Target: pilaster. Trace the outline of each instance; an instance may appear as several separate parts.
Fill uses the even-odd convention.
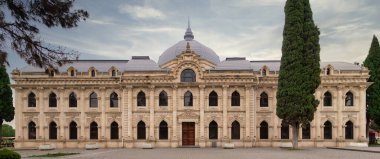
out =
[[[199,145],[201,147],[205,147],[205,133],[204,128],[205,130],[204,121],[204,91],[205,85],[200,85],[199,88],[199,92],[200,90],[199,95],[200,93],[199,97],[200,115],[200,123],[199,121],[200,128]]]
[[[228,95],[227,93],[229,85],[224,85],[222,86],[223,88],[223,97],[222,95],[223,99],[223,141],[226,142],[228,141],[228,117],[227,115]]]
[[[177,85],[173,85],[172,88],[172,123],[173,121],[172,126],[173,131],[172,134],[173,134],[172,137],[171,147],[178,147],[177,124],[177,91],[178,87]]]
[[[150,116],[150,120],[149,135],[149,139],[150,141],[154,141],[155,140],[154,129],[155,124],[154,123],[154,92],[155,86],[151,85],[152,86],[149,86],[150,93],[149,94],[149,104]]]

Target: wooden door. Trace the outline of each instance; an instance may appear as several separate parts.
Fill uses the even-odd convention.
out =
[[[186,146],[187,145],[195,145],[195,123],[193,122],[183,122],[182,125],[182,145]]]

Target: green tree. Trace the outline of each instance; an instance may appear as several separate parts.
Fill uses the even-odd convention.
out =
[[[312,11],[310,5],[309,0],[287,0],[285,7],[285,24],[283,34],[282,54],[278,84],[276,115],[292,126],[293,140],[292,139],[293,148],[298,148],[298,134],[300,125],[305,126],[314,119],[314,113],[319,103],[315,98],[314,94],[320,83],[320,59],[319,30],[313,21]]]
[[[7,124],[3,124],[2,127],[2,136],[5,137],[15,137],[15,129],[13,129],[13,127]]]
[[[373,120],[371,121],[376,122],[377,125],[380,125],[380,49],[379,42],[376,36],[374,34],[373,38],[369,52],[364,62],[364,66],[368,68],[370,71],[370,77],[368,81],[373,83],[367,90],[367,111],[368,119]]]
[[[39,27],[45,26],[49,28],[56,27],[69,28],[76,27],[78,22],[83,19],[84,20],[89,16],[86,10],[72,10],[72,7],[75,0],[0,0],[0,64],[8,63],[4,54],[7,54],[6,48],[10,46],[17,54],[29,64],[40,67],[49,68],[55,68],[62,65],[69,60],[77,58],[77,53],[71,51],[67,51],[63,48],[59,46],[55,46],[44,42],[38,37],[39,31]]]
[[[0,65],[0,110],[0,140],[2,137],[2,125],[4,121],[10,122],[11,121],[14,119],[14,109],[13,104],[12,91],[10,87],[10,81],[4,65]]]

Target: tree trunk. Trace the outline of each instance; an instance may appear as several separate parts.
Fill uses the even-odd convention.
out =
[[[298,147],[298,136],[299,128],[299,124],[292,124],[292,132],[293,136],[292,141],[293,149],[297,149]]]
[[[2,127],[3,121],[4,120],[0,119],[0,141],[2,141],[2,135],[3,137],[2,132]]]

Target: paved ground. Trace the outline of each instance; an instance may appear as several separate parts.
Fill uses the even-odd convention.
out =
[[[62,149],[49,151],[29,150],[17,150],[22,156],[22,158],[30,158],[31,155],[43,154],[61,152],[76,152],[81,153],[77,155],[61,157],[61,158],[86,159],[116,159],[120,158],[127,159],[288,159],[286,158],[293,159],[380,159],[380,153],[376,153],[352,151],[321,148],[309,148],[301,150],[290,150],[278,148],[268,148],[232,149],[210,148],[175,148],[171,149],[158,148],[154,149],[102,149],[94,150],[72,149]],[[374,148],[376,151],[380,149],[380,147]]]

